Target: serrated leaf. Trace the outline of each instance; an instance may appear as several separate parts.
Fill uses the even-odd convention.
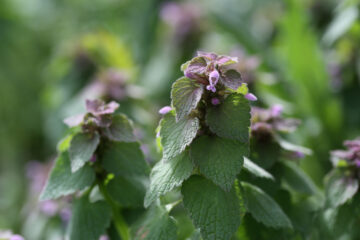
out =
[[[140,148],[140,144],[137,142],[128,143],[124,142],[109,142],[101,149],[101,153],[100,157],[102,161],[103,166],[107,171],[116,175],[120,175],[124,177],[143,176],[147,176],[150,170],[148,165]]]
[[[177,229],[176,224],[174,219],[168,215],[167,211],[161,206],[153,206],[145,215],[145,216],[141,219],[132,227],[131,232],[132,238],[130,239],[137,240],[177,240]]]
[[[85,187],[89,186],[94,182],[95,178],[95,174],[93,170],[90,166],[86,165],[78,171],[73,174],[71,170],[69,157],[67,152],[63,152],[57,158],[54,166],[51,171],[49,178],[46,184],[40,197],[40,200],[47,200],[56,198],[74,193],[79,190],[83,190]]]
[[[196,80],[190,79],[186,77],[182,77],[173,83],[171,93],[172,105],[175,109],[176,113],[176,120],[178,121],[189,115],[193,109],[195,109],[200,100],[204,90],[203,85],[196,82]]]
[[[111,197],[123,207],[143,207],[143,201],[146,191],[146,185],[147,178],[143,177],[131,177],[115,176],[115,178],[110,181],[106,186],[108,192]]]
[[[251,117],[250,112],[250,106],[248,100],[245,99],[243,95],[236,93],[231,93],[225,100],[222,104],[216,106],[212,106],[207,109],[206,122],[212,132],[216,134],[221,137],[238,140],[242,142],[248,142],[249,138],[249,134],[250,120]]]
[[[86,162],[90,160],[96,149],[99,144],[100,140],[100,136],[97,132],[91,133],[84,132],[80,132],[73,137],[70,144],[69,151],[69,155],[71,163],[71,168],[72,172],[76,172],[77,171],[84,166]]]
[[[117,114],[113,116],[111,125],[107,128],[105,129],[104,134],[110,139],[116,141],[129,142],[133,142],[136,140],[133,131],[133,123],[128,119],[126,115],[122,114]]]
[[[290,187],[296,191],[306,194],[315,194],[317,191],[316,187],[312,180],[308,177],[304,171],[292,162],[288,161],[282,161],[282,166],[284,167],[283,176],[283,181]]]
[[[341,172],[333,172],[330,176],[326,185],[326,192],[327,202],[330,207],[335,207],[339,206],[343,204],[352,198],[358,190],[359,188],[359,183],[357,179],[344,176]]]
[[[101,235],[105,233],[106,228],[110,225],[111,215],[111,209],[106,202],[102,201],[98,201],[94,203],[90,203],[87,194],[79,199],[76,200],[73,207],[72,215],[69,226],[69,232],[70,240],[98,240]]]
[[[196,228],[200,228],[201,234],[204,240],[229,240],[234,233],[235,233],[241,222],[241,212],[239,204],[239,200],[237,196],[234,187],[231,191],[227,192],[217,186],[209,180],[203,177],[197,175],[191,177],[183,183],[181,193],[182,191],[184,205],[190,214],[190,216],[193,221]]]
[[[188,178],[191,174],[193,170],[193,164],[190,158],[188,150],[184,152],[173,158],[166,161],[162,160],[155,165],[152,170],[150,177],[150,187],[146,194],[144,204],[146,208],[155,200],[162,195],[181,185],[184,180]]]
[[[250,213],[257,221],[262,223],[269,227],[278,228],[292,228],[292,223],[277,203],[261,189],[255,186],[248,183],[242,182],[242,186],[244,191],[245,204],[246,208]]]
[[[203,74],[206,70],[207,64],[206,60],[202,57],[196,57],[194,58],[193,58],[187,66],[187,67],[185,71],[188,74],[190,74],[194,76]]]
[[[273,176],[268,172],[250,160],[248,158],[244,157],[244,162],[243,166],[245,170],[246,170],[252,174],[258,177],[265,178],[272,180],[275,180]]]
[[[177,122],[176,122],[174,114],[171,112],[166,114],[162,120],[160,124],[161,128],[160,131],[161,143],[163,147],[163,159],[170,159],[175,157],[179,154],[184,151],[187,146],[192,142],[196,135],[198,130],[199,130],[200,126],[199,120],[196,118],[185,118]]]
[[[243,157],[248,154],[248,145],[234,140],[221,138],[216,136],[201,136],[193,142],[190,148],[190,152],[191,158],[198,167],[201,173],[207,178],[213,181],[217,185],[228,191],[231,189],[237,175],[241,170],[243,163]]]
[[[231,89],[236,90],[241,86],[242,82],[241,76],[240,73],[233,69],[229,69],[231,70],[226,71],[222,77],[220,79],[221,82],[227,87]]]

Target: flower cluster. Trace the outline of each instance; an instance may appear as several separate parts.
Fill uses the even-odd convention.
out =
[[[70,117],[64,120],[64,123],[68,125],[69,127],[73,127],[77,126],[81,124],[84,130],[92,130],[96,128],[100,128],[109,127],[111,124],[112,120],[111,116],[116,110],[119,106],[119,104],[113,101],[107,104],[100,100],[86,100],[86,107],[87,113],[74,116],[75,117]]]
[[[0,240],[24,240],[24,239],[21,235],[15,234],[14,234],[10,231],[0,231]]]
[[[335,167],[348,167],[358,169],[360,169],[360,138],[358,138],[354,140],[349,140],[344,142],[344,146],[347,147],[347,150],[336,150],[331,152],[331,157],[332,162]]]
[[[252,136],[261,138],[269,136],[271,137],[278,132],[293,132],[297,127],[300,123],[300,121],[296,119],[287,118],[283,118],[283,107],[280,105],[273,105],[270,109],[266,109],[257,107],[252,107],[251,113],[252,117],[251,132]]]
[[[182,67],[183,72],[184,70],[184,74],[187,78],[198,80],[199,83],[205,84],[208,91],[216,92],[218,89],[222,89],[224,86],[234,90],[241,86],[242,82],[240,74],[236,70],[229,68],[229,65],[233,64],[238,62],[237,58],[233,58],[228,56],[218,55],[214,53],[208,53],[199,51],[196,57],[186,63]]]

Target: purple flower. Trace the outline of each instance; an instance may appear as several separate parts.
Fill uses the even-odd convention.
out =
[[[15,234],[16,235],[12,235],[10,239],[11,240],[24,240],[24,239],[21,235]]]
[[[41,212],[42,212],[46,215],[52,217],[53,215],[54,217],[57,212],[59,207],[57,202],[56,202],[52,200],[47,200],[49,201],[44,201],[40,203],[40,208]]]
[[[348,148],[345,150],[336,150],[331,152],[331,160],[334,166],[336,167],[340,160],[344,160],[351,166],[355,166],[356,168],[360,168],[360,138],[357,139],[344,141],[344,146]]]
[[[295,151],[293,155],[294,155],[295,158],[301,159],[305,157],[305,154],[304,153],[299,151]]]
[[[251,93],[247,93],[245,96],[245,98],[249,100],[250,101],[257,101],[257,97],[253,94]]]
[[[97,100],[86,100],[86,107],[87,111],[95,116],[107,115],[110,114],[114,113],[119,106],[119,104],[113,101],[107,104],[100,100],[95,99]]]
[[[211,90],[212,92],[216,92],[216,88],[215,87],[218,81],[220,76],[218,71],[217,70],[213,70],[209,75],[209,84],[206,88],[208,89],[206,90]]]
[[[279,104],[277,104],[271,107],[271,113],[272,117],[280,117],[282,114],[283,110],[283,106]]]
[[[100,236],[99,240],[109,240],[109,237],[107,235],[104,235]]]
[[[211,101],[212,104],[215,105],[219,105],[220,104],[220,100],[217,98],[212,98]]]
[[[79,125],[83,122],[85,115],[86,114],[77,114],[79,115],[72,116],[65,119],[64,118],[64,123],[70,127],[74,127]]]
[[[164,115],[171,111],[173,109],[169,106],[166,106],[164,107],[159,110],[159,114]]]

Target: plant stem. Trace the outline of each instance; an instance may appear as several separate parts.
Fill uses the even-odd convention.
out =
[[[120,213],[121,209],[111,198],[104,184],[99,178],[97,182],[98,182],[99,188],[105,199],[107,203],[111,206],[113,214],[113,221],[116,229],[122,240],[130,240],[129,228],[128,227],[123,217]]]

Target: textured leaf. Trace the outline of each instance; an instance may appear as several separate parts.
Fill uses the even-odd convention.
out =
[[[326,187],[326,193],[328,204],[331,207],[335,207],[339,206],[343,204],[353,197],[358,190],[359,186],[359,183],[357,179],[352,178],[343,176],[344,175],[339,172],[333,172],[328,180]]]
[[[215,106],[211,106],[207,111],[206,117],[206,121],[211,131],[221,137],[238,140],[246,143],[249,139],[250,116],[250,106],[248,100],[245,99],[243,95],[237,93],[233,93],[228,96],[222,104]]]
[[[169,159],[173,158],[185,150],[186,146],[190,145],[197,133],[200,127],[198,118],[185,118],[177,122],[176,122],[174,114],[170,112],[170,113],[166,114],[162,120],[160,124],[161,128],[160,131],[161,143],[163,147],[163,159]]]
[[[258,177],[265,178],[273,180],[275,180],[273,176],[268,172],[250,160],[248,158],[244,157],[244,162],[243,166],[245,170],[246,170],[252,174]]]
[[[182,192],[184,205],[190,214],[190,216],[193,221],[196,228],[200,228],[201,234],[204,240],[229,240],[236,231],[240,224],[241,220],[241,212],[238,198],[234,188],[231,191],[227,192],[223,190],[208,180],[198,175],[191,177],[182,184]]]
[[[184,180],[188,178],[191,174],[193,170],[193,164],[190,158],[188,150],[184,152],[173,158],[166,161],[162,160],[156,164],[152,170],[150,177],[150,187],[146,195],[144,204],[146,208],[155,200],[160,196],[170,191],[176,187],[180,186]]]
[[[59,155],[51,172],[48,180],[46,184],[40,197],[41,200],[46,200],[53,199],[73,193],[79,190],[82,190],[86,187],[91,185],[95,179],[95,174],[93,170],[90,166],[86,165],[78,171],[73,174],[71,170],[69,157],[68,152],[64,152]]]
[[[110,225],[111,215],[111,208],[103,201],[98,201],[94,203],[90,203],[87,194],[81,198],[76,200],[73,208],[72,215],[69,226],[69,232],[70,240],[98,240],[101,235],[105,233],[106,228]]]
[[[123,207],[143,207],[143,200],[145,196],[146,190],[146,186],[147,178],[143,177],[129,177],[115,176],[115,178],[110,181],[107,185],[107,189],[110,196]]]
[[[246,183],[242,182],[242,186],[244,191],[245,204],[246,208],[257,221],[261,222],[267,226],[275,228],[292,228],[292,225],[289,219],[276,202],[269,196],[259,188],[253,185]]]
[[[113,116],[112,122],[110,126],[106,128],[104,132],[107,137],[112,140],[117,141],[129,142],[133,142],[135,141],[135,137],[133,131],[133,124],[125,115],[121,114],[116,114],[118,115]]]
[[[296,191],[306,194],[315,194],[317,191],[316,187],[312,180],[308,177],[304,171],[292,162],[288,161],[282,161],[282,164],[284,168],[283,177],[284,182],[290,187]]]
[[[75,172],[85,165],[86,162],[90,160],[90,159],[94,153],[100,141],[100,137],[98,133],[97,132],[93,133],[84,133],[82,132],[77,134],[72,138],[69,149],[69,155],[71,163],[71,168],[72,172]]]
[[[148,165],[140,148],[140,144],[136,142],[131,143],[119,142],[113,142],[106,144],[102,150],[101,158],[103,166],[107,171],[124,177],[141,176],[147,176],[150,170]]]
[[[199,168],[200,172],[207,178],[213,181],[217,185],[218,185],[228,192],[231,189],[237,175],[241,170],[243,163],[243,157],[248,154],[248,146],[235,140],[221,138],[214,136],[211,137],[207,136],[202,136],[194,141],[190,148],[190,152],[191,158]]]
[[[240,73],[235,70],[231,69],[227,71],[226,71],[222,77],[220,79],[221,81],[225,86],[234,90],[236,90],[241,86],[242,82],[242,81]]]
[[[192,59],[185,70],[186,74],[189,75],[189,74],[193,76],[198,75],[204,74],[205,71],[207,66],[206,60],[202,57],[196,57]]]
[[[182,77],[175,82],[172,86],[171,97],[172,101],[172,105],[173,105],[176,111],[176,120],[178,121],[189,115],[193,109],[195,109],[197,105],[200,100],[204,90],[203,85],[196,82],[196,80],[191,79],[184,77]]]
[[[177,240],[177,229],[175,221],[172,217],[170,217],[164,208],[160,206],[154,206],[146,213],[144,217],[137,222],[131,230],[132,239],[135,240]]]

